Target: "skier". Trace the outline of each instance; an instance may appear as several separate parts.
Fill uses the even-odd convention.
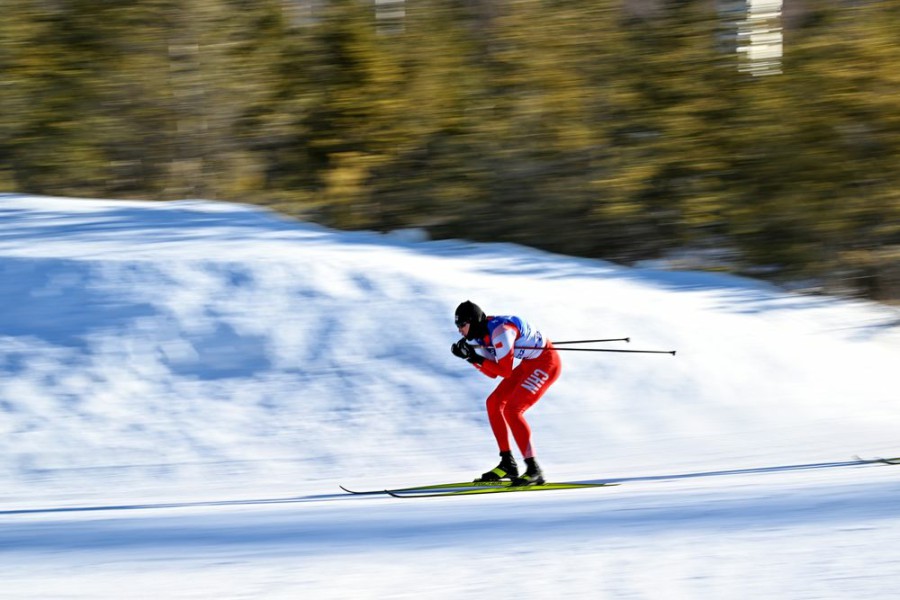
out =
[[[522,318],[515,316],[487,316],[479,306],[467,300],[459,305],[455,312],[455,324],[463,337],[450,347],[454,355],[468,361],[488,377],[503,379],[487,398],[486,406],[490,424],[500,451],[501,461],[497,467],[483,474],[475,482],[488,482],[509,479],[514,486],[543,484],[545,480],[535,458],[535,452],[531,442],[531,431],[523,413],[536,403],[559,376],[561,367],[558,353],[539,331],[533,328]],[[517,464],[511,451],[507,427],[510,430],[527,466],[525,473],[520,476]],[[514,367],[514,359],[521,361]]]

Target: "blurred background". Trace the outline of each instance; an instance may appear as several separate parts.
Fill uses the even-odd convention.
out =
[[[720,270],[768,278],[799,289],[900,302],[900,3],[895,0],[136,0],[0,0],[0,191],[75,196],[154,199],[199,198],[253,202],[335,228],[386,231],[416,226],[435,238],[510,241],[557,252],[633,264],[653,260],[670,267]]]

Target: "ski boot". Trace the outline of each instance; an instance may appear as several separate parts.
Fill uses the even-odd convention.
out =
[[[542,471],[534,458],[525,458],[527,470],[521,477],[513,477],[511,485],[514,486],[520,486],[541,485],[545,483]]]
[[[510,451],[500,453],[501,460],[498,466],[482,475],[473,481],[477,483],[494,482],[498,482],[504,479],[508,479],[513,480],[517,478],[519,474],[517,465]]]

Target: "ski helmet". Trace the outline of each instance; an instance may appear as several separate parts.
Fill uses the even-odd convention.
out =
[[[468,335],[465,337],[469,340],[479,339],[487,334],[486,322],[487,318],[483,310],[477,305],[467,300],[459,305],[455,312],[455,323],[458,328],[462,327],[467,323],[470,325]]]

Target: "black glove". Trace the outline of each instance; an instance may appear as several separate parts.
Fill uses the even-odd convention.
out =
[[[451,352],[458,357],[464,359],[473,364],[481,364],[484,360],[484,358],[476,353],[475,348],[466,343],[466,339],[463,337],[451,346]]]

